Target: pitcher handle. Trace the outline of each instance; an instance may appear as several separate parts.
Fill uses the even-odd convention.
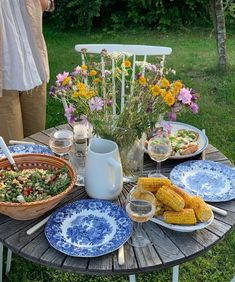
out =
[[[114,167],[115,175],[115,183],[112,187],[111,185],[111,190],[113,191],[117,191],[120,187],[120,179],[122,179],[122,167],[120,163],[121,162],[118,162],[114,159],[113,158],[109,158],[108,161],[109,164]]]

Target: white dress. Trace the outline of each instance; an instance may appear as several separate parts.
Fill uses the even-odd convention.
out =
[[[46,75],[39,57],[34,38],[30,25],[28,14],[24,0],[0,0],[0,21],[2,25],[3,41],[3,89],[9,90],[28,91],[42,84],[46,79]]]

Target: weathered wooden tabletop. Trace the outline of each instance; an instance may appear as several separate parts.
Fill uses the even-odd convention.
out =
[[[28,221],[21,221],[13,220],[6,216],[0,214],[0,241],[14,252],[25,258],[41,264],[62,270],[81,273],[105,275],[124,274],[131,274],[140,272],[151,271],[177,265],[193,258],[205,252],[224,238],[227,233],[232,230],[235,224],[235,200],[227,202],[219,203],[213,204],[228,211],[228,215],[224,217],[215,213],[215,218],[212,224],[206,228],[192,233],[182,233],[173,231],[162,227],[152,222],[145,223],[145,229],[148,235],[152,239],[152,244],[144,248],[133,248],[127,242],[125,245],[125,265],[119,266],[117,259],[117,251],[100,257],[92,258],[78,258],[68,256],[52,248],[45,237],[43,227],[30,236],[26,235],[27,230],[45,217],[49,213],[37,219]],[[46,145],[48,144],[49,136],[53,131],[63,128],[72,129],[69,125],[63,125],[58,127],[49,129],[31,136],[24,140]],[[232,166],[231,162],[213,146],[209,145],[206,151],[206,159],[216,161],[227,165]],[[67,202],[77,200],[83,198],[87,198],[84,188],[80,188],[76,187],[60,205],[64,205]],[[163,163],[162,170],[167,175],[170,171],[180,161],[167,161]],[[157,164],[153,162],[145,155],[144,173],[155,169]],[[122,206],[126,195],[132,186],[125,184],[123,191],[118,201]]]

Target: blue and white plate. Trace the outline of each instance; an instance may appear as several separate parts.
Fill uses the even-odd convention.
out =
[[[227,201],[231,200],[235,198],[235,170],[225,165],[216,162],[203,160],[203,161],[197,160],[199,161],[188,161],[180,164],[174,167],[170,174],[170,180],[175,184],[184,189],[188,192],[194,195],[200,195],[205,201],[212,202],[216,202]]]
[[[33,153],[48,154],[53,155],[53,152],[46,146],[35,144],[19,144],[17,145],[13,145],[8,147],[10,153],[15,154]],[[5,156],[2,150],[0,150],[0,158],[6,157]]]
[[[49,219],[45,229],[45,234],[47,239],[52,246],[59,251],[71,256],[84,257],[94,257],[103,255],[111,252],[117,249],[128,240],[132,233],[132,222],[124,210],[119,206],[107,201],[90,199],[88,200],[82,200],[66,205],[55,212]]]

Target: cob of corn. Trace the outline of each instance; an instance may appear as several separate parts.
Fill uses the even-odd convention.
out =
[[[166,186],[162,186],[158,191],[156,194],[156,198],[171,208],[175,211],[179,211],[183,209],[185,205],[184,199],[179,195],[168,187]]]
[[[185,208],[189,208],[190,207],[190,203],[192,196],[190,195],[185,191],[177,186],[173,185],[171,185],[170,188],[178,194],[184,199],[185,203]]]
[[[139,189],[143,189],[147,191],[153,192],[157,192],[159,188],[163,186],[163,185],[168,186],[170,186],[171,182],[169,179],[165,178],[160,178],[144,177],[140,177],[138,180],[137,186],[141,188]]]
[[[177,212],[173,211],[168,211],[164,212],[163,217],[165,222],[171,224],[187,225],[196,224],[197,220],[193,209],[184,209],[182,210]]]
[[[212,211],[200,196],[194,196],[191,198],[190,205],[190,206],[194,211],[199,221],[204,222],[208,221],[212,216]]]

